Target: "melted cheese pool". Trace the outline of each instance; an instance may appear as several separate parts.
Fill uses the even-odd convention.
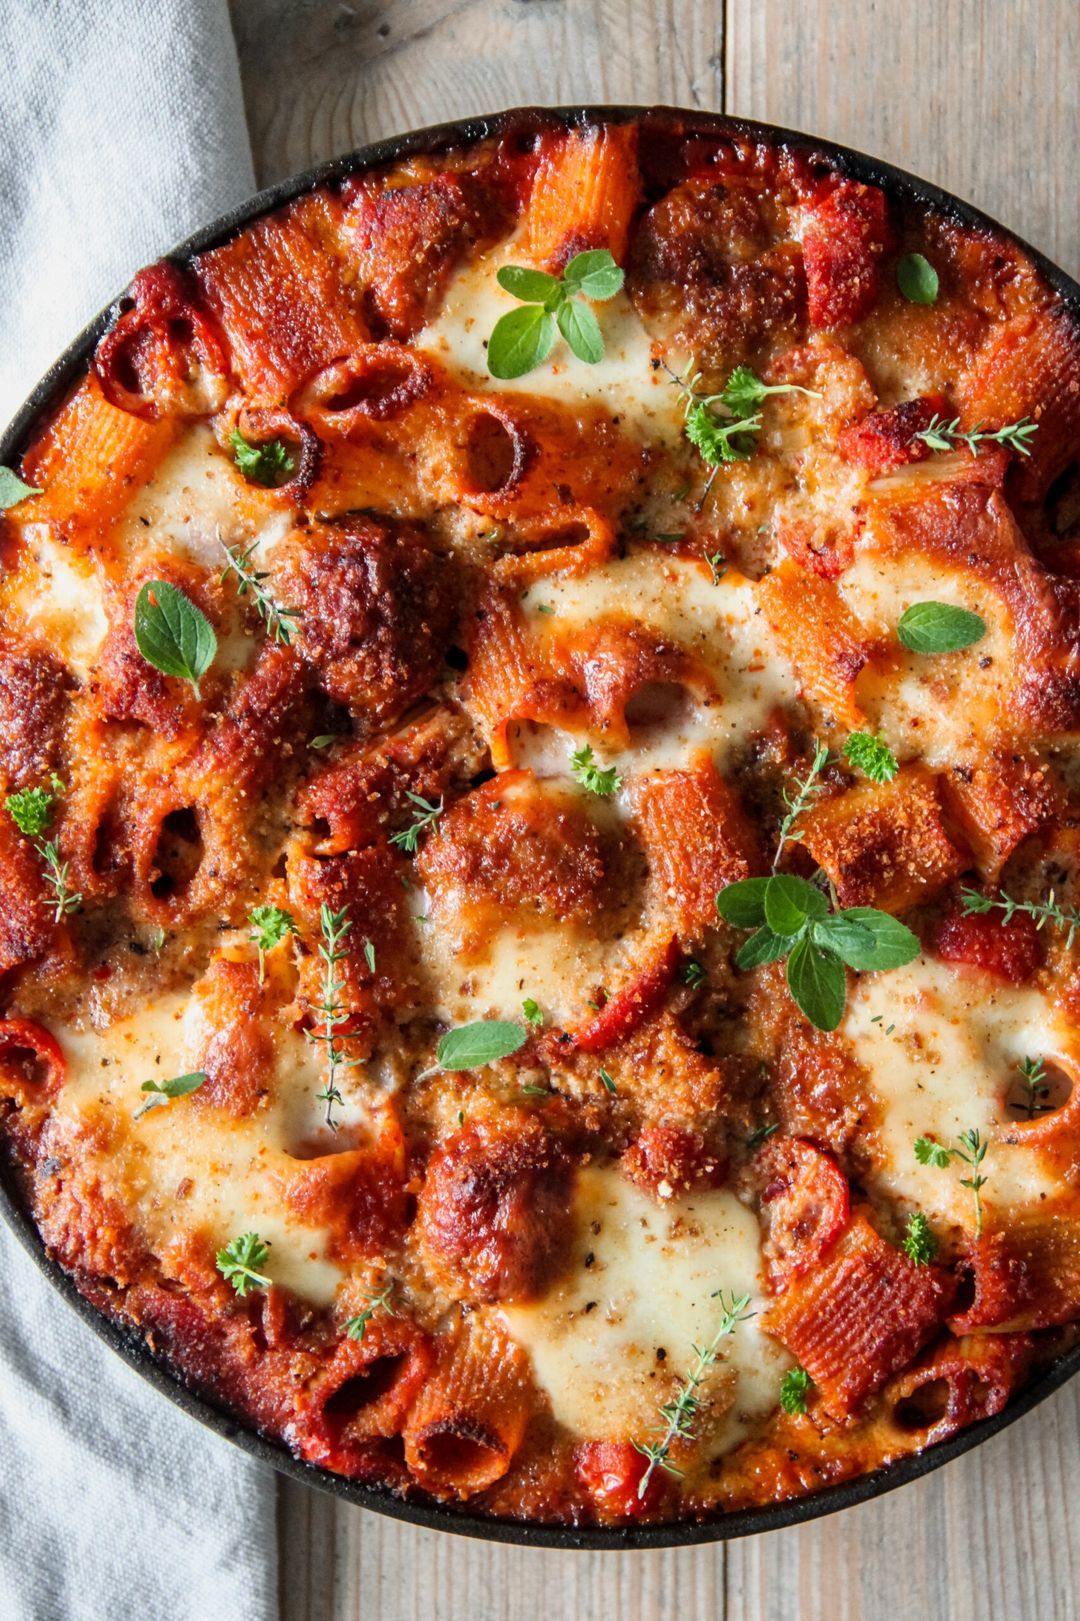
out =
[[[660,1404],[670,1400],[694,1359],[694,1347],[710,1343],[724,1311],[714,1293],[722,1288],[725,1300],[747,1292],[753,1312],[762,1310],[759,1227],[755,1215],[727,1190],[695,1193],[660,1206],[613,1170],[589,1168],[581,1172],[575,1201],[576,1229],[572,1255],[563,1278],[541,1302],[502,1309],[511,1336],[530,1352],[535,1378],[548,1394],[555,1417],[579,1435],[591,1438],[652,1439]],[[720,1360],[703,1387],[711,1417],[702,1427],[712,1457],[725,1453],[777,1405],[780,1383],[790,1360],[781,1347],[759,1330],[756,1317],[740,1323],[723,1347]]]

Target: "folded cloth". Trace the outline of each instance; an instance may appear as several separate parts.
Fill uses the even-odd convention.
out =
[[[225,0],[0,0],[3,82],[0,91],[0,303],[5,315],[0,351],[0,418],[6,422],[42,372],[97,308],[122,289],[135,269],[255,189],[239,77]],[[183,1415],[121,1362],[49,1288],[11,1235],[0,1227],[0,1616],[6,1621],[210,1621],[269,1621],[278,1614],[273,1473]]]

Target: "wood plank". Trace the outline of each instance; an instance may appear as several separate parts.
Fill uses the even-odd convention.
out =
[[[656,0],[649,8],[630,0],[412,0],[396,5],[334,3],[330,0],[231,0],[258,180],[264,184],[372,140],[416,126],[532,102],[649,101],[720,107],[722,99],[722,0]]]
[[[650,100],[714,107],[730,110],[816,131],[891,159],[978,202],[1074,270],[1080,269],[1080,239],[1072,161],[1080,128],[1080,13],[1073,0],[1028,0],[1022,9],[987,0],[758,0],[727,0],[727,48],[720,0],[405,0],[395,5],[331,0],[231,0],[259,180],[264,183],[398,129],[527,102]],[[281,1484],[282,1621],[522,1621],[542,1610],[547,1621],[604,1615],[635,1621],[681,1616],[705,1621],[956,1621],[1037,1613],[1042,1621],[1067,1621],[1080,1575],[1080,1540],[1067,1512],[1068,1486],[1080,1462],[1080,1388],[1060,1394],[1004,1436],[927,1480],[862,1508],[808,1526],[725,1546],[619,1557],[507,1548],[433,1534],[368,1515],[288,1481]]]
[[[1075,274],[1080,272],[1080,223],[1073,158],[1080,135],[1080,8],[1071,0],[1027,0],[1019,7],[983,0],[890,0],[875,5],[849,0],[729,0],[726,57],[727,110],[819,134],[891,160],[985,208]]]

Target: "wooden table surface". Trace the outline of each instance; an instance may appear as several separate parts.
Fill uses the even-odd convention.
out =
[[[1075,163],[1080,137],[1080,6],[1073,0],[580,0],[231,0],[257,172],[263,184],[368,141],[426,123],[525,103],[662,102],[736,112],[825,135],[903,165],[979,204],[1080,275],[1080,224]],[[288,1481],[280,1485],[281,1621],[588,1621],[946,1621],[1070,1621],[1079,1613],[1080,1533],[1070,1514],[1070,1489],[1080,1478],[1080,1381],[1075,1381],[1014,1428],[932,1476],[880,1500],[800,1528],[698,1549],[637,1554],[569,1553],[503,1547],[420,1530],[358,1510]]]

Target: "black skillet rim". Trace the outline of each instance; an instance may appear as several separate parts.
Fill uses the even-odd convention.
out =
[[[642,1550],[718,1542],[804,1523],[870,1500],[924,1476],[1004,1430],[1067,1382],[1080,1368],[1080,1344],[1065,1354],[999,1413],[926,1450],[854,1480],[800,1498],[701,1520],[622,1527],[551,1525],[477,1515],[466,1507],[398,1497],[301,1461],[189,1387],[151,1352],[142,1336],[102,1315],[78,1290],[70,1276],[46,1253],[37,1229],[5,1178],[0,1177],[0,1216],[49,1283],[103,1341],[150,1384],[191,1417],[279,1472],[351,1503],[426,1528],[502,1543],[563,1549]],[[674,106],[591,105],[521,108],[429,126],[373,143],[265,188],[177,246],[166,256],[179,262],[221,244],[251,222],[315,187],[416,154],[437,153],[481,141],[532,116],[574,126],[652,118],[678,123],[686,132],[739,137],[797,149],[854,178],[1017,244],[1080,319],[1080,284],[1040,252],[984,212],[909,172],[850,148],[780,126]],[[98,340],[110,323],[118,298],[93,318],[43,376],[0,438],[0,464],[10,464],[23,449],[34,427],[82,373]]]

